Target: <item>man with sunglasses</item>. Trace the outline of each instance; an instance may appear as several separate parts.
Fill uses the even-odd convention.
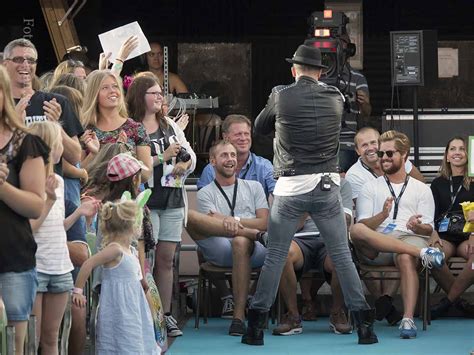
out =
[[[374,182],[378,177],[383,175],[383,171],[380,163],[380,159],[377,154],[378,148],[378,140],[380,135],[378,131],[371,127],[364,127],[357,132],[354,138],[355,150],[359,158],[355,164],[353,164],[347,172],[345,178],[350,182],[352,189],[352,197],[356,205],[358,196],[363,185],[369,181]],[[365,283],[371,294],[376,297],[375,305],[376,309],[376,319],[379,320],[386,318],[390,325],[396,325],[402,318],[402,314],[397,310],[393,304],[393,295],[397,292],[399,285],[399,280],[384,280],[381,282],[370,280],[365,280]],[[416,179],[424,183],[424,178],[417,168],[407,159],[404,164],[404,168],[407,174]]]
[[[81,155],[81,148],[77,136],[82,134],[83,130],[79,121],[66,98],[60,95],[48,93],[33,89],[33,83],[36,72],[36,68],[38,60],[38,54],[36,48],[32,42],[26,39],[21,38],[9,42],[4,49],[4,59],[3,64],[6,68],[10,77],[12,93],[19,111],[24,111],[23,116],[24,121],[27,126],[35,122],[48,120],[59,121],[62,127],[62,137],[64,148],[63,157],[70,163],[74,165],[80,161]],[[61,172],[60,165],[56,169],[59,173]]]
[[[363,262],[370,265],[396,265],[400,272],[401,284],[401,295],[404,306],[404,313],[400,325],[400,337],[404,339],[415,338],[417,329],[413,319],[417,298],[419,283],[417,268],[420,260],[424,267],[433,268],[440,268],[444,262],[444,254],[437,249],[428,247],[428,240],[433,231],[434,201],[429,187],[423,183],[410,177],[405,170],[405,165],[410,149],[410,143],[408,138],[405,134],[395,131],[388,131],[379,136],[379,148],[377,152],[384,175],[379,177],[374,181],[367,182],[362,188],[357,199],[356,209],[358,223],[351,228],[351,240],[359,251],[359,255]]]
[[[356,163],[352,165],[344,177],[350,182],[352,190],[352,197],[355,203],[357,202],[357,198],[363,185],[369,181],[372,181],[383,175],[383,171],[380,163],[380,159],[377,154],[378,148],[378,140],[380,136],[379,132],[375,128],[369,127],[364,127],[358,131],[354,138],[355,151],[359,157]],[[416,179],[425,182],[423,176],[415,166],[407,159],[404,164],[405,170],[407,174]]]

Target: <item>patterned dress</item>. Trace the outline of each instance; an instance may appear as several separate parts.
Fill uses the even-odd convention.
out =
[[[86,127],[93,132],[95,132],[100,143],[102,145],[109,143],[116,143],[120,133],[123,130],[126,134],[128,139],[127,144],[133,151],[138,146],[145,146],[150,144],[149,138],[144,127],[142,123],[137,122],[130,118],[127,118],[123,125],[118,128],[114,130],[108,131],[103,131],[98,128],[94,126],[90,126]]]

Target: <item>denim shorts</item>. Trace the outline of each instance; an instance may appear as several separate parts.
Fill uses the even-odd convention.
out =
[[[209,237],[204,239],[195,241],[202,253],[205,260],[216,266],[229,268],[233,266],[232,239],[227,237]],[[250,263],[252,268],[258,268],[263,266],[267,252],[267,249],[259,242],[255,242],[252,254],[250,258]]]
[[[34,302],[38,285],[36,269],[34,268],[24,272],[12,272],[0,273],[0,295],[3,299],[5,305],[8,321],[28,321]]]
[[[164,241],[177,243],[181,241],[181,236],[183,228],[184,212],[184,207],[179,208],[174,208],[170,209],[160,210],[155,209],[150,211],[150,215],[153,228],[153,236],[156,242]]]
[[[46,274],[38,271],[38,287],[37,292],[46,293],[44,292],[53,293],[59,293],[68,292],[72,290],[74,285],[73,286],[73,281],[71,272],[59,275],[54,275]]]

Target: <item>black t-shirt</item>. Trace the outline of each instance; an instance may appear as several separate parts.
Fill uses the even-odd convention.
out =
[[[18,214],[5,203],[0,200],[0,224],[1,228],[0,245],[0,273],[9,272],[20,272],[32,269],[36,266],[35,254],[37,246],[33,236],[30,224],[29,219]],[[49,149],[46,145],[39,137],[22,132],[17,130],[8,144],[0,150],[0,155],[6,155],[9,172],[7,180],[10,184],[21,189],[19,175],[23,164],[27,159],[41,156],[47,162],[49,154]]]
[[[184,207],[184,203],[183,192],[181,188],[161,187],[161,179],[163,175],[163,164],[159,165],[154,167],[153,173],[154,185],[152,189],[152,194],[149,199],[147,204],[150,209],[158,209],[162,210],[167,209]],[[156,155],[157,148],[161,154],[169,145],[169,138],[176,135],[171,125],[166,128],[161,127],[155,132],[149,135],[152,148],[152,156]]]
[[[432,191],[435,203],[435,221],[443,216],[447,212],[451,202],[450,180],[440,176],[434,179],[430,186]],[[463,207],[459,206],[461,202],[470,201],[474,201],[474,184],[472,181],[468,192],[463,186],[458,194],[450,211],[455,212],[461,212]],[[453,193],[455,194],[462,183],[464,178],[463,176],[453,176]],[[441,237],[447,233],[439,233]]]
[[[43,106],[43,101],[49,101],[56,97],[57,102],[61,105],[62,111],[59,121],[64,130],[69,137],[80,136],[83,134],[83,128],[77,116],[71,106],[67,98],[62,95],[40,91],[36,91],[30,100],[29,104],[26,109],[25,124],[28,128],[32,123],[37,122],[46,121],[47,119],[44,113]],[[55,165],[55,172],[62,176],[61,162]],[[16,103],[18,103],[19,99],[15,99]]]

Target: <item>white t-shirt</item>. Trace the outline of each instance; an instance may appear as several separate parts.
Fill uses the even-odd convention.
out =
[[[375,178],[370,171],[363,167],[361,163],[361,159],[359,158],[356,163],[353,164],[347,172],[344,178],[349,181],[351,185],[352,189],[352,198],[357,199],[360,191],[362,187],[366,182],[374,180]],[[408,175],[413,167],[412,163],[408,159],[405,163],[405,170]]]
[[[410,217],[417,214],[422,215],[422,223],[433,225],[433,218],[435,209],[434,200],[430,188],[425,184],[415,179],[410,177],[408,183],[399,203],[397,219],[393,222],[393,214],[395,205],[394,201],[388,218],[383,221],[376,231],[381,231],[390,223],[396,223],[395,230],[410,233],[414,232],[407,229],[406,225]],[[356,203],[357,221],[372,217],[382,211],[386,199],[392,196],[383,175],[375,180],[369,181],[363,185]],[[396,184],[391,183],[396,196],[398,197],[404,183]]]
[[[315,174],[307,174],[303,175],[287,176],[279,177],[276,183],[273,193],[276,196],[295,196],[304,194],[314,190],[320,181],[323,174],[319,173]],[[339,174],[335,173],[330,173],[330,178],[336,185],[340,186],[340,178]]]
[[[56,192],[57,198],[49,213],[36,233],[33,234],[38,247],[36,254],[36,265],[37,271],[47,274],[54,275],[59,275],[64,274],[73,270],[73,265],[70,259],[69,252],[67,246],[67,238],[64,226],[65,213],[64,194],[64,182],[61,176],[56,174],[59,183]]]
[[[268,203],[261,183],[257,181],[238,179],[236,202],[234,212],[234,216],[248,219],[256,218],[256,210],[261,209],[268,209]],[[200,213],[207,214],[211,211],[215,211],[227,216],[231,216],[231,210],[227,201],[218,188],[216,184],[212,182],[198,191],[197,196],[197,209]],[[230,203],[233,201],[234,185],[221,186]]]

